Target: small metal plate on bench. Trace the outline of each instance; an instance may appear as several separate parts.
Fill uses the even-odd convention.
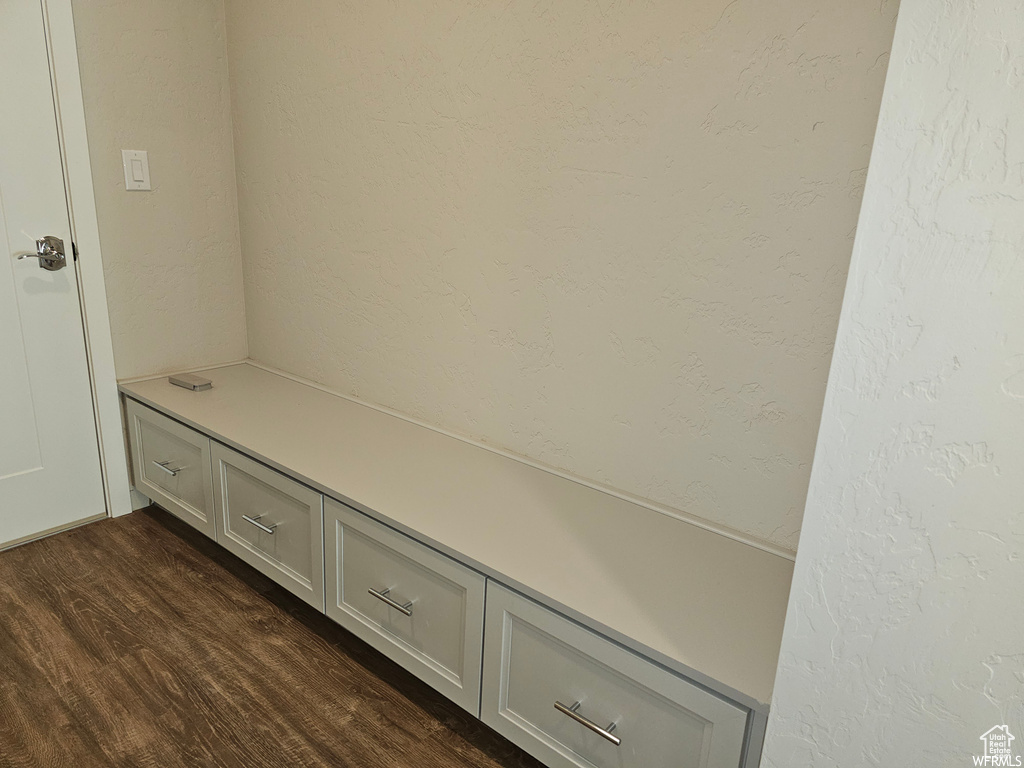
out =
[[[180,374],[169,377],[170,383],[183,388],[194,391],[202,391],[212,389],[212,382],[208,379],[191,374]]]

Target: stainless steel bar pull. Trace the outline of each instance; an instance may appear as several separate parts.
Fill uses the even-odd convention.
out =
[[[269,526],[263,524],[259,521],[264,516],[260,515],[255,517],[251,517],[246,515],[242,515],[243,520],[253,525],[262,531],[269,534],[274,534],[277,526],[277,522]]]
[[[616,746],[621,745],[621,739],[613,735],[612,732],[616,727],[616,723],[611,723],[604,729],[578,712],[582,702],[577,700],[572,706],[567,706],[558,701],[554,701],[554,708],[603,738],[607,740]]]
[[[174,477],[176,477],[178,473],[186,467],[181,467],[174,469],[169,468],[167,465],[172,462],[169,460],[161,462],[154,460],[152,462],[153,465]]]
[[[401,604],[393,600],[388,596],[391,590],[390,588],[385,589],[380,591],[370,588],[368,593],[407,616],[412,616],[413,601]]]

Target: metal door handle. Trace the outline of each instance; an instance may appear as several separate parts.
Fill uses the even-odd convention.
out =
[[[554,708],[608,741],[617,746],[621,745],[621,739],[613,735],[612,732],[616,727],[616,723],[611,723],[604,729],[578,712],[582,702],[577,700],[571,707],[565,705],[558,701],[554,701]]]
[[[258,522],[263,516],[261,515],[255,517],[251,517],[246,515],[242,515],[242,519],[269,534],[274,534],[278,524],[276,523],[268,526]]]
[[[176,469],[170,469],[167,465],[171,463],[170,460],[159,462],[153,459],[152,464],[172,476],[176,477],[179,472],[186,468],[184,467],[179,467]]]
[[[413,601],[409,601],[403,605],[389,598],[390,588],[380,591],[370,588],[368,593],[407,616],[412,616]]]
[[[56,271],[66,267],[66,261],[63,240],[53,236],[47,236],[36,240],[37,252],[33,253],[28,252],[17,255],[18,260],[29,258],[39,258],[39,267],[51,271]]]

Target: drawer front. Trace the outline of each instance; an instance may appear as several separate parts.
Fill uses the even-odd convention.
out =
[[[329,616],[472,713],[478,716],[485,577],[348,507],[328,498],[325,502],[325,537],[327,568],[326,611]]]
[[[740,764],[748,711],[708,692],[550,610],[490,581],[487,596],[485,659],[481,718],[490,726],[553,768],[573,767],[598,768],[737,768]]]
[[[324,606],[323,577],[322,498],[320,494],[261,464],[214,441],[212,448],[216,481],[214,487],[218,541],[229,550],[322,612]]]
[[[129,398],[126,403],[135,487],[142,493],[210,537],[215,539],[215,526],[213,512],[213,488],[209,438]]]

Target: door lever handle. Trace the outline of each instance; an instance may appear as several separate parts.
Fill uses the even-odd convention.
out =
[[[36,240],[37,253],[25,252],[17,255],[18,260],[29,258],[38,258],[40,268],[50,271],[56,271],[66,267],[66,260],[63,240],[53,236],[48,236]]]

